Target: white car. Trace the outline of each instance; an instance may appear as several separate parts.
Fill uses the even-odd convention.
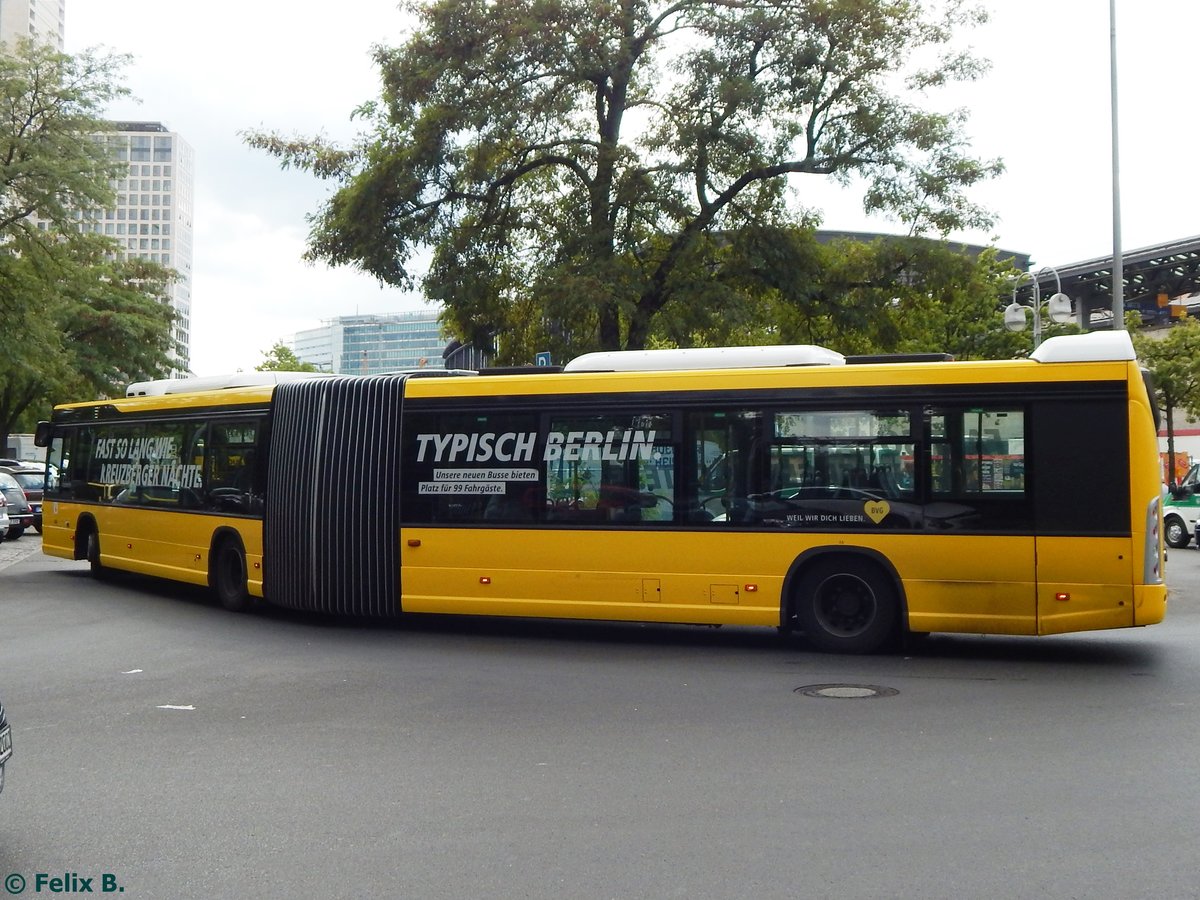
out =
[[[7,536],[10,525],[7,506],[7,499],[0,492],[0,541],[4,540]]]

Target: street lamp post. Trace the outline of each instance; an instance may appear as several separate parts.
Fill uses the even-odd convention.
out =
[[[1110,78],[1112,161],[1113,254],[1112,298],[1113,331],[1124,330],[1124,275],[1121,237],[1119,155],[1116,9],[1116,0],[1110,0]]]
[[[1035,350],[1042,342],[1041,294],[1038,276],[1048,271],[1054,275],[1056,283],[1056,292],[1047,299],[1047,310],[1051,320],[1056,323],[1064,323],[1072,320],[1072,301],[1061,291],[1061,280],[1056,270],[1049,266],[1045,266],[1035,274],[1023,273],[1019,275],[1012,291],[1012,303],[1005,308],[1004,317],[1005,327],[1011,331],[1021,331],[1026,327],[1029,308],[1033,313],[1033,343]],[[1025,274],[1032,279],[1032,307],[1026,306],[1018,301],[1017,293]]]

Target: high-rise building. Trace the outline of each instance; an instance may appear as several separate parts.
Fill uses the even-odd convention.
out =
[[[329,320],[320,328],[298,332],[294,337],[293,349],[299,361],[314,364],[319,370],[346,375],[370,375],[423,368],[443,368],[443,351],[447,343],[442,337],[438,310],[381,315],[360,315],[339,317]]]
[[[94,137],[106,143],[115,158],[127,166],[126,173],[113,184],[117,203],[109,210],[75,210],[81,231],[103,234],[115,240],[120,257],[146,259],[176,271],[178,277],[169,285],[167,298],[175,314],[172,338],[174,345],[172,376],[179,377],[189,375],[194,187],[194,151],[186,141],[159,122],[128,121],[111,123],[112,131]],[[63,52],[65,45],[65,0],[0,0],[0,42],[11,44],[24,36]],[[48,227],[41,220],[38,227]]]
[[[26,37],[62,52],[65,46],[65,0],[0,0],[0,42],[13,43],[19,38]]]
[[[173,336],[177,348],[172,376],[181,377],[189,374],[190,344],[194,185],[194,151],[186,141],[159,122],[112,122],[112,132],[97,137],[107,143],[114,157],[127,165],[126,176],[115,182],[116,204],[110,209],[77,212],[82,230],[105,235],[114,239],[123,258],[142,258],[174,270],[178,275],[169,287],[169,301],[175,313]]]

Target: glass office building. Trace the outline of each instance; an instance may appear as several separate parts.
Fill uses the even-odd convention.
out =
[[[319,370],[346,375],[371,375],[424,368],[443,368],[443,351],[446,345],[439,321],[440,311],[436,310],[377,315],[344,316],[329,320],[321,327],[296,333],[293,342],[294,352],[300,361],[314,364]]]

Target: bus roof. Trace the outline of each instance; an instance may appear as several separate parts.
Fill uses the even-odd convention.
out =
[[[723,370],[762,370],[765,379],[769,369],[807,369],[818,382],[858,382],[877,377],[852,375],[852,370],[884,367],[902,381],[932,376],[929,365],[951,367],[933,378],[955,381],[965,376],[950,374],[963,366],[987,369],[1035,365],[1016,378],[1020,381],[1038,377],[1032,373],[1043,364],[1101,362],[1127,363],[1137,358],[1127,331],[1056,336],[1046,340],[1025,360],[985,360],[951,363],[905,357],[849,358],[826,348],[810,345],[698,348],[587,353],[564,365],[551,393],[575,390],[575,378],[616,373],[618,383],[641,372],[671,373],[692,371],[720,378]],[[168,395],[197,395],[186,399],[187,406],[216,402],[220,405],[269,400],[274,385],[318,379],[359,377],[317,373],[252,371],[219,376],[139,382],[128,385],[126,398],[150,398]],[[507,373],[494,379],[511,386],[516,378],[524,382],[529,375]],[[448,370],[407,373],[411,375],[454,375],[477,374]],[[493,393],[503,389],[481,385],[465,393]],[[421,395],[462,389],[444,387],[417,391]],[[714,387],[707,379],[694,385],[702,390]],[[527,372],[551,375],[555,372],[530,368]],[[420,379],[422,383],[446,381],[442,378]],[[612,387],[618,391],[629,388],[614,383]],[[82,406],[94,404],[65,404],[64,406]],[[223,395],[218,402],[214,393]]]
[[[221,375],[174,379],[160,379],[131,383],[126,390],[126,397],[163,395],[168,394],[193,393],[244,387],[281,384],[287,382],[336,377],[329,373],[277,371],[251,371]]]
[[[561,370],[565,372],[638,372],[809,366],[840,366],[848,363],[929,362],[935,357],[947,359],[939,354],[857,357],[848,358],[835,351],[815,345],[770,345],[764,346],[670,349],[598,352],[585,354],[570,361]],[[1127,331],[1055,336],[1046,340],[1030,355],[1030,359],[1042,363],[1065,362],[1126,361],[1135,359],[1134,347]]]

